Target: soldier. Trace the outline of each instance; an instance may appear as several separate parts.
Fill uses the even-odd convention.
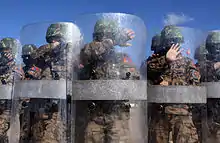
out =
[[[204,61],[200,66],[201,76],[202,74],[201,81],[204,82],[218,82],[220,78],[220,73],[219,75],[220,67],[220,58],[219,60],[220,51],[219,53],[220,47],[220,31],[213,31],[209,33],[206,39],[206,42],[205,47],[208,53]],[[208,98],[207,104],[208,112],[207,110],[208,116],[208,120],[209,134],[209,138],[208,142],[216,142],[216,143],[220,142],[220,136],[219,138],[220,131],[220,127],[219,108],[219,100],[214,98]]]
[[[140,78],[139,74],[129,61],[130,61],[128,56],[121,53],[116,53],[114,46],[118,45],[124,47],[130,46],[132,45],[126,42],[134,38],[134,32],[120,27],[116,20],[104,18],[97,21],[94,28],[93,39],[91,43],[85,45],[80,54],[81,63],[84,67],[79,74],[79,79],[84,80],[106,80],[119,79],[126,80],[130,79],[132,80],[136,80]],[[85,128],[85,140],[79,140],[77,133],[83,127],[79,126],[78,128],[76,125],[76,136],[77,142],[94,143],[104,142],[108,143],[113,142],[125,142],[127,143],[132,142],[129,136],[129,116],[130,104],[126,101],[76,101],[76,117],[85,119],[85,115],[79,115],[82,111],[82,107],[88,108],[88,121]],[[87,122],[87,121],[80,121],[83,122]]]
[[[153,51],[153,55],[157,53],[157,52],[161,46],[160,45],[160,35],[161,37],[160,33],[155,35],[154,35],[152,39],[151,46],[151,51]],[[149,59],[145,60],[142,64],[140,68],[141,74],[143,77],[147,77],[147,67],[146,63],[148,60]],[[149,80],[148,83],[150,82]]]
[[[22,47],[22,56],[23,62],[25,65],[23,68],[23,69],[25,76],[24,80],[36,80],[40,79],[40,74],[41,70],[37,67],[35,65],[37,64],[35,60],[31,57],[31,55],[37,48],[35,45],[31,44],[27,44]],[[30,131],[30,127],[32,126],[32,122],[34,119],[34,113],[32,112],[30,112],[30,108],[31,108],[29,103],[32,103],[30,99],[24,99],[21,104],[22,106],[22,108],[20,114],[20,123],[21,129],[20,138],[20,142],[27,142],[29,141]]]
[[[184,42],[183,37],[179,28],[170,24],[169,26],[165,26],[161,33],[161,49],[157,53],[157,54],[152,56],[148,59],[147,64],[148,80],[152,80],[151,81],[153,85],[161,85],[165,86],[172,85],[198,85],[200,81],[200,75],[192,60],[188,58],[182,56],[179,43],[180,44]],[[188,109],[190,108],[186,105],[168,105],[163,107],[166,118],[164,119],[160,119],[155,127],[156,141],[158,143],[163,143],[161,142],[167,143],[168,141],[172,141],[175,143],[180,143],[184,142],[191,143],[199,142],[197,132],[195,127],[191,118],[191,114]]]
[[[0,73],[1,85],[11,85],[12,87],[13,79],[14,78],[21,78],[21,80],[24,76],[23,72],[19,69],[16,67],[15,58],[16,52],[20,44],[18,40],[11,38],[3,38],[0,42],[0,52],[1,56],[0,59]],[[0,142],[2,142],[7,143],[8,141],[7,133],[10,126],[10,115],[11,101],[5,100],[1,100],[0,120],[1,124],[0,131]]]
[[[67,74],[67,70],[66,55],[69,49],[73,45],[65,40],[65,35],[68,31],[68,23],[58,23],[52,24],[48,27],[46,34],[46,40],[48,44],[41,46],[30,56],[37,61],[37,67],[39,67],[41,71],[41,80],[64,80],[68,79],[71,80],[71,76]],[[61,117],[58,113],[58,109],[59,101],[56,99],[50,99],[42,101],[43,100],[39,99],[43,107],[41,107],[35,117],[37,119],[37,123],[33,126],[32,125],[33,139],[31,140],[38,142],[48,142],[59,143],[63,137],[62,135],[65,134],[65,123],[61,121]]]
[[[35,80],[40,79],[41,71],[41,69],[35,66],[38,64],[37,61],[32,58],[31,55],[32,54],[37,50],[37,47],[35,45],[31,44],[27,44],[22,47],[22,56],[23,62],[25,65],[23,68],[24,73],[25,71],[25,77],[28,81],[28,79]]]

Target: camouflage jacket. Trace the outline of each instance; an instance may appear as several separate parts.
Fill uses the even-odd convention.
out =
[[[148,80],[149,80],[153,83],[151,84],[157,85],[164,81],[168,82],[168,85],[198,85],[200,82],[200,74],[198,69],[190,58],[182,57],[182,58],[172,62],[167,62],[165,55],[155,55],[157,56],[152,56],[148,58],[147,63],[147,74]]]
[[[80,54],[80,60],[81,62],[84,66],[84,68],[80,70],[79,74],[79,78],[82,79],[127,79],[127,77],[126,73],[129,73],[129,79],[139,79],[139,74],[136,69],[136,68],[132,63],[124,62],[122,61],[125,60],[120,58],[124,56],[122,56],[118,55],[114,48],[112,41],[107,39],[101,42],[98,42],[94,41],[90,43],[85,45]]]
[[[35,59],[37,59],[37,64],[35,65],[41,69],[41,75],[47,79],[53,79],[55,80],[64,79],[67,77],[71,78],[70,77],[72,76],[68,76],[67,71],[67,58],[66,54],[68,53],[63,49],[67,49],[70,47],[68,44],[62,45],[63,46],[62,48],[60,44],[58,47],[53,47],[49,44],[46,44],[37,49],[36,52],[31,56]],[[65,47],[69,47],[67,48],[63,48]]]
[[[15,80],[20,80],[24,79],[25,76],[23,70],[19,68],[17,67],[19,66],[14,66],[5,73],[0,75],[0,80],[1,80],[0,84],[3,85],[12,85],[14,79]]]
[[[183,57],[180,59],[173,62],[168,62],[166,59],[165,55],[155,55],[157,56],[152,56],[148,58],[147,63],[147,72],[148,80],[154,85],[159,85],[164,82],[168,85],[199,85],[200,81],[200,74],[197,68],[191,59]],[[189,107],[186,105],[168,105],[164,107],[165,111],[165,113],[169,114],[182,115],[189,115],[190,113],[188,110]]]
[[[209,60],[205,60],[207,61],[199,62],[198,64],[199,70],[200,68],[201,78],[201,82],[210,82],[215,81],[215,82],[220,80],[220,75],[219,70],[215,70],[214,65],[216,62]]]
[[[133,79],[136,80],[140,78],[139,74],[131,63],[126,63],[126,59],[124,63],[121,62],[120,56],[117,56],[117,54],[114,48],[112,41],[107,39],[101,42],[98,42],[94,41],[88,44],[86,44],[80,53],[80,59],[79,63],[83,65],[83,68],[79,69],[78,68],[79,73],[78,78],[81,80],[97,80],[95,79],[105,80],[120,79],[127,80],[128,78],[127,79],[126,73],[130,73],[129,77],[131,77],[128,79]],[[92,102],[94,103],[96,109],[102,108],[103,112],[115,112],[111,110],[120,104],[120,108],[127,108],[127,106],[125,107],[123,106],[126,105],[127,101],[121,101],[121,100],[117,102],[118,103],[111,101],[89,101],[88,105],[89,104],[94,105],[89,102]],[[91,109],[95,108],[89,105],[89,108]]]

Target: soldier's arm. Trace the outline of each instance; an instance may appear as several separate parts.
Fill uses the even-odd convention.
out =
[[[190,83],[194,85],[195,83],[196,85],[200,83],[200,79],[201,77],[198,67],[196,67],[196,66],[192,60],[188,60],[189,67],[187,72],[189,73],[189,77]]]
[[[2,73],[6,73],[7,72],[11,69],[12,69],[13,66],[14,68],[15,62],[13,61],[6,61],[8,62],[4,61],[4,63],[1,63],[0,66],[0,75]],[[3,61],[3,60],[2,59],[2,61]],[[5,64],[5,62],[6,62],[6,63]]]
[[[147,62],[148,68],[148,70],[157,71],[163,69],[166,65],[167,67],[168,61],[167,63],[166,56],[165,55],[161,56],[157,55],[152,55],[154,56],[151,56]]]
[[[162,80],[161,75],[166,67],[167,66],[168,66],[166,59],[166,57],[164,56],[154,56],[150,57],[147,61],[147,78],[157,84],[161,82]]]
[[[0,73],[5,73],[5,71],[9,71],[10,69],[11,68],[7,65],[3,66],[0,66]]]
[[[113,41],[109,39],[107,39],[100,42],[93,42],[85,45],[83,49],[81,50],[80,54],[80,58],[82,62],[82,64],[87,64],[89,61],[102,58],[102,55],[109,51],[113,48]]]
[[[203,81],[208,81],[208,82],[210,81],[217,80],[216,70],[218,69],[217,63],[212,61],[207,60],[204,62],[200,63],[200,71],[202,78]]]

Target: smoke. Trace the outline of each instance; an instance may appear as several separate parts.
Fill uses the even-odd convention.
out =
[[[174,13],[170,13],[166,15],[165,16],[163,20],[164,25],[174,25],[186,23],[190,21],[192,21],[195,19],[193,18],[188,16],[183,14],[183,13],[179,15]]]

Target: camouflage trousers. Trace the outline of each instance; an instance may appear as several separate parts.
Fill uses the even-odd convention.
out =
[[[10,127],[10,112],[8,110],[4,110],[0,115],[0,142],[3,143],[8,143],[8,131]]]
[[[58,109],[55,109],[48,105],[52,105],[52,100],[50,99],[30,99],[29,109],[23,114],[24,118],[29,116],[30,120],[24,119],[23,119],[21,124],[29,124],[28,129],[24,130],[24,128],[20,131],[23,131],[26,135],[25,131],[29,130],[28,135],[28,139],[26,139],[27,143],[61,143],[59,142],[65,143],[66,130],[65,129],[65,122],[62,118],[60,113],[59,113]]]
[[[216,143],[220,143],[220,124],[216,122],[211,122],[213,123],[208,124],[209,129],[209,133],[208,138],[206,142],[208,143],[211,142]]]
[[[100,109],[93,110],[92,112],[88,112],[80,115],[76,112],[77,120],[81,120],[80,121],[76,121],[76,131],[75,129],[76,138],[82,138],[80,139],[76,139],[75,143],[76,142],[85,143],[132,143],[131,138],[130,140],[129,123],[129,111],[124,111],[126,110],[119,108],[121,109],[117,109],[117,112],[104,112]],[[79,135],[80,130],[85,130],[80,132],[82,133],[80,134]]]
[[[90,122],[89,120],[88,126],[87,124],[85,139],[85,143],[119,143],[121,142],[126,143],[130,143],[129,136],[129,124],[128,120],[129,116],[128,113],[121,113],[121,115],[108,114],[104,114],[99,116],[94,116]]]
[[[199,143],[199,141],[197,131],[192,120],[192,117],[190,116],[184,116],[176,115],[172,115],[171,119],[169,120],[170,121],[161,119],[155,124],[154,128],[156,141],[154,142],[159,143],[166,143],[170,142],[175,143]]]
[[[65,136],[63,139],[63,135],[65,135],[65,127],[62,121],[59,120],[59,116],[58,113],[53,113],[52,118],[48,119],[39,119],[31,128],[32,134],[32,142],[37,143],[65,143]]]

